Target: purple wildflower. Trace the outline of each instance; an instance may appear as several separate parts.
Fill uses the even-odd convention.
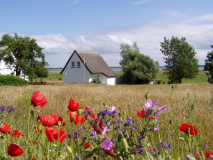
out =
[[[130,117],[129,119],[128,117],[126,121],[128,122],[126,123],[128,123],[132,122],[131,121]]]
[[[82,160],[82,158],[81,157],[77,157],[77,160]]]
[[[138,136],[139,141],[140,140],[144,139],[144,137],[140,136]]]
[[[154,108],[157,103],[157,101],[155,101],[152,103],[153,102],[149,99],[144,105],[145,105],[146,109],[150,109]]]
[[[155,131],[159,130],[160,128],[159,127],[155,127],[154,130]]]
[[[111,111],[116,112],[117,112],[117,110],[115,106],[112,106],[111,109]]]
[[[65,136],[67,137],[65,138],[67,138],[71,139],[71,135],[69,134]]]
[[[173,153],[173,148],[172,150],[171,144],[169,144],[168,147],[171,153],[172,151]]]
[[[159,108],[158,109],[159,113],[160,112],[167,109],[167,105],[165,105]]]
[[[96,131],[92,131],[93,136],[92,137],[94,140],[96,138],[97,134],[97,132]]]
[[[135,121],[132,121],[132,124],[135,124]]]
[[[120,123],[120,120],[118,120],[117,123]]]
[[[116,130],[120,128],[120,126],[118,126],[115,128]]]
[[[4,107],[3,105],[0,109],[1,111],[5,111],[6,109],[5,105]]]
[[[121,121],[121,123],[124,123],[124,121]]]
[[[114,146],[112,142],[107,139],[105,139],[102,143],[102,148],[107,151],[108,151]]]
[[[108,131],[110,130],[106,127],[104,127],[102,133],[105,135],[107,131]]]

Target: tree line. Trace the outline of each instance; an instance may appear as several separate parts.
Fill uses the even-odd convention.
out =
[[[21,71],[26,75],[28,75],[30,81],[31,81],[36,78],[41,77],[46,77],[48,76],[48,72],[47,68],[48,64],[45,60],[45,56],[42,52],[43,48],[42,48],[37,44],[35,39],[31,39],[30,37],[24,37],[18,36],[15,32],[15,35],[13,36],[6,34],[3,35],[0,42],[0,47],[7,47],[0,54],[0,60],[4,60],[6,62],[12,63],[15,69],[13,70],[16,72],[16,76],[19,77],[21,73]]]
[[[182,78],[190,79],[194,78],[198,75],[199,69],[198,59],[195,58],[196,53],[193,47],[187,42],[185,36],[180,39],[177,37],[172,37],[170,40],[165,37],[163,42],[160,42],[161,49],[160,50],[164,56],[165,63],[165,67],[164,74],[168,77],[169,81],[168,83],[182,83]],[[157,61],[155,62],[148,56],[141,54],[136,42],[132,46],[125,44],[121,44],[120,47],[121,51],[120,54],[122,58],[120,64],[122,67],[123,75],[122,77],[123,83],[130,84],[145,84],[149,83],[151,79],[155,79],[157,74],[159,71],[159,64]],[[213,76],[213,51],[212,51],[207,54],[207,58],[205,61],[205,70],[210,71],[206,74]],[[213,45],[210,47],[213,49]]]
[[[24,37],[18,36],[15,32],[14,36],[7,34],[3,35],[0,41],[0,47],[7,46],[0,54],[0,59],[13,64],[16,72],[16,76],[19,77],[21,71],[29,77],[29,81],[39,77],[48,77],[48,72],[47,68],[48,64],[45,60],[45,56],[42,52],[43,48],[42,48],[37,44],[35,39],[31,39],[30,37]],[[195,58],[196,53],[193,47],[186,42],[185,36],[180,39],[177,37],[172,37],[170,40],[165,37],[163,42],[160,42],[161,49],[160,50],[164,56],[165,64],[165,70],[164,74],[168,77],[170,83],[182,83],[182,78],[191,79],[196,77],[199,70],[198,59]],[[150,57],[140,53],[140,50],[136,42],[132,46],[125,44],[121,44],[120,47],[121,50],[120,55],[122,58],[120,64],[122,67],[123,75],[122,77],[123,83],[130,84],[145,84],[149,83],[151,79],[155,79],[156,76],[159,71],[159,65],[158,61],[153,61]],[[213,51],[207,53],[207,58],[205,61],[205,70],[210,71],[206,74],[213,77]],[[212,50],[213,49],[213,45],[211,45]]]

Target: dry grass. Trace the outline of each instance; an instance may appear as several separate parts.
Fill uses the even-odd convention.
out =
[[[199,84],[198,82],[193,84],[185,84],[177,85],[177,88],[173,92],[170,102],[168,101],[172,91],[171,85],[123,85],[117,86],[95,85],[78,85],[44,86],[8,87],[0,87],[0,94],[1,106],[3,105],[7,106],[12,105],[16,108],[16,112],[21,114],[18,120],[12,121],[15,123],[21,123],[22,115],[26,112],[25,108],[30,105],[30,101],[34,90],[38,90],[45,95],[48,100],[48,102],[44,108],[39,110],[41,114],[47,113],[46,114],[56,113],[63,117],[68,124],[69,122],[69,115],[67,106],[71,97],[79,102],[83,108],[88,107],[93,109],[96,114],[100,110],[104,109],[103,102],[110,106],[122,107],[127,113],[127,117],[131,117],[136,123],[140,130],[143,126],[144,120],[137,115],[137,111],[142,110],[142,107],[145,102],[145,94],[149,92],[149,98],[154,101],[154,99],[158,101],[158,106],[160,107],[166,104],[170,106],[162,115],[159,119],[160,121],[160,135],[163,140],[168,132],[173,133],[173,140],[174,142],[178,140],[178,133],[183,137],[186,136],[178,130],[181,123],[188,123],[191,125],[195,125],[199,132],[196,138],[196,145],[203,146],[205,142],[209,144],[211,149],[213,146],[211,143],[213,135],[212,128],[213,130],[212,124],[213,122],[212,117],[213,113],[212,108],[212,86],[206,83]],[[192,119],[187,118],[187,114],[186,110],[189,109],[189,104],[193,102],[194,96],[196,96],[195,103],[195,109],[192,113]],[[157,133],[153,133],[152,143],[158,144],[159,140]],[[173,127],[167,122],[171,119],[173,119]],[[191,101],[186,100],[189,93]],[[70,128],[67,124],[66,129]],[[6,120],[11,121],[11,118]],[[173,144],[177,147],[176,143]],[[38,107],[33,109],[39,109]],[[172,117],[170,116],[172,111]]]

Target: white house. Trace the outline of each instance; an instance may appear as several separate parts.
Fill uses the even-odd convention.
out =
[[[16,76],[15,67],[13,63],[6,62],[2,60],[0,60],[0,75],[12,75]],[[28,81],[28,76],[24,75],[22,72],[22,70],[19,77]],[[0,47],[0,55],[2,51],[8,47]]]
[[[99,53],[97,52],[86,51],[74,50],[74,51],[68,60],[66,64],[62,70],[60,74],[63,74],[63,81],[67,83],[74,82],[83,82],[87,83],[92,81],[93,78],[98,77],[102,84],[115,85],[116,77],[115,73],[109,67]],[[85,66],[84,64],[85,61]]]

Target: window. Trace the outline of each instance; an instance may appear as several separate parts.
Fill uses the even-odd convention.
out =
[[[75,62],[70,63],[72,64],[71,68],[75,68]]]
[[[80,62],[77,62],[77,68],[80,68]]]

